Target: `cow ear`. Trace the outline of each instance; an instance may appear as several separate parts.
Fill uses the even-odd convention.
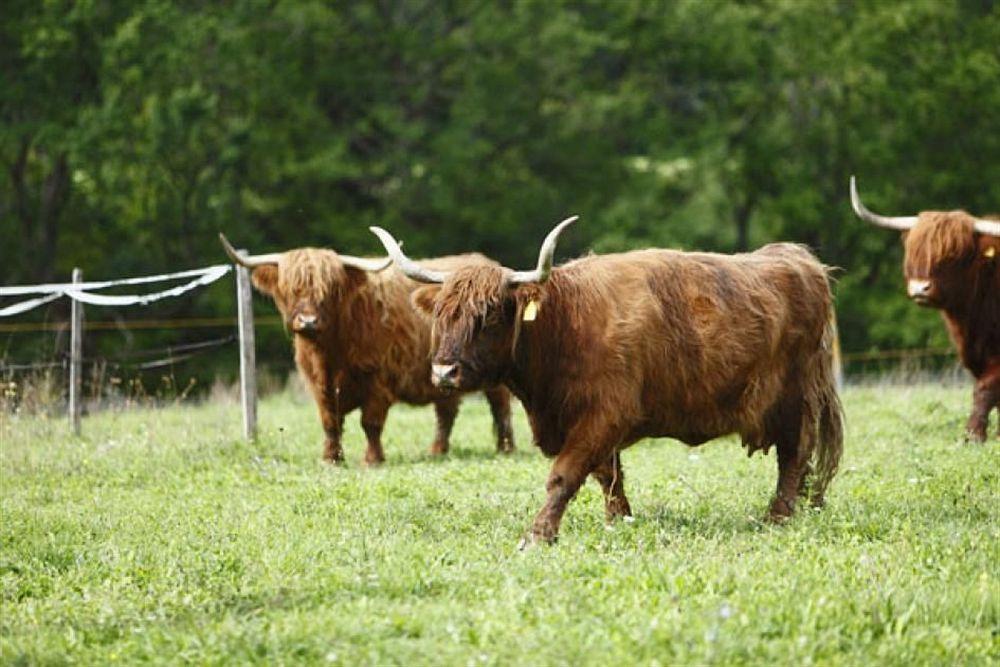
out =
[[[515,293],[515,299],[519,308],[522,309],[532,302],[539,304],[542,298],[542,291],[538,284],[533,283],[529,283],[517,286]]]
[[[440,287],[436,285],[426,285],[416,289],[412,292],[410,297],[412,305],[419,311],[428,315],[432,314],[434,307],[434,302]]]
[[[278,267],[274,265],[263,265],[254,269],[251,276],[253,285],[261,292],[268,295],[273,295],[277,286],[278,278]]]
[[[371,280],[367,271],[351,266],[344,266],[346,279],[344,283],[345,293],[360,288]]]

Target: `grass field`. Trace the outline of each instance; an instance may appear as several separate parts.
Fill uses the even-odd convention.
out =
[[[362,469],[363,440],[356,414],[348,419],[345,468],[320,463],[320,432],[311,403],[287,393],[262,403],[262,435],[255,445],[239,441],[239,411],[229,404],[106,413],[85,419],[83,440],[70,438],[64,421],[2,416],[2,516],[0,520],[0,653],[4,664],[224,663],[457,665],[642,664],[920,665],[998,664],[1000,650],[1000,441],[974,446],[959,443],[970,390],[925,386],[856,388],[845,393],[849,433],[842,468],[823,511],[806,511],[782,527],[761,523],[776,477],[774,454],[747,459],[733,438],[690,449],[668,440],[639,443],[622,457],[636,522],[605,528],[599,488],[591,481],[569,508],[557,546],[518,553],[515,546],[543,499],[547,462],[531,445],[523,415],[517,407],[518,453],[505,458],[493,454],[486,404],[468,400],[457,422],[452,453],[442,461],[424,455],[434,427],[431,409],[393,408],[384,438],[389,462],[379,470]]]

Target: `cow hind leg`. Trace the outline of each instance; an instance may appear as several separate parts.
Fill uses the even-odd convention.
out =
[[[804,466],[798,487],[798,497],[807,497],[809,494],[809,483],[814,471],[813,470],[813,466],[807,461]],[[822,504],[822,500],[818,499],[817,504]]]
[[[618,518],[630,517],[632,515],[629,503],[624,493],[624,481],[619,452],[616,452],[591,473],[601,486],[604,494],[606,520],[609,524]]]
[[[497,451],[501,453],[512,453],[515,448],[514,436],[511,419],[510,393],[505,387],[497,387],[484,391],[485,395],[489,404],[493,420],[493,425],[496,442]]]
[[[808,454],[804,455],[800,448],[796,445],[779,443],[777,449],[779,473],[776,492],[769,509],[769,519],[778,522],[785,520],[794,513],[798,497],[806,494],[806,488],[808,464]]]
[[[450,436],[459,407],[461,399],[457,396],[450,396],[439,400],[434,403],[437,424],[436,437],[430,448],[430,455],[443,455],[448,452],[450,444]]]
[[[778,477],[775,495],[769,507],[769,520],[779,522],[785,520],[794,513],[798,498],[807,494],[810,469],[810,451],[808,438],[803,437],[802,405],[783,405],[773,417],[770,439],[776,444],[778,464]]]

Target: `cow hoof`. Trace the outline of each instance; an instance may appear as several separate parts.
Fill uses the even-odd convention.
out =
[[[987,435],[985,429],[981,431],[977,429],[970,430],[967,430],[965,436],[965,442],[971,444],[979,444],[984,443],[987,439]]]
[[[444,456],[448,451],[448,447],[436,442],[432,444],[429,450],[429,454],[436,457],[439,456]]]
[[[505,439],[497,442],[497,452],[501,454],[512,454],[515,450],[515,446],[512,440]]]
[[[337,449],[325,448],[323,455],[323,460],[328,463],[335,465],[343,464],[344,460],[344,457],[342,449]]]
[[[611,523],[619,519],[629,522],[634,521],[629,504],[624,498],[614,498],[606,502],[605,509],[605,513],[606,523]]]
[[[555,538],[548,540],[541,539],[531,535],[529,535],[522,538],[518,545],[518,552],[524,552],[532,550],[536,548],[540,545],[552,545],[556,542]]]
[[[775,524],[780,524],[785,522],[792,516],[794,509],[794,505],[780,497],[776,497],[772,501],[767,518],[768,521]]]
[[[381,466],[385,461],[384,457],[373,457],[367,456],[364,460],[364,465],[369,468],[373,468]]]
[[[621,523],[630,524],[634,523],[635,518],[629,514],[630,515],[616,515],[612,517],[606,517],[605,528],[606,531],[610,532],[614,531],[615,527]]]
[[[533,530],[525,535],[520,542],[518,548],[519,551],[525,551],[534,548],[539,545],[553,545],[558,541],[558,536],[554,534],[539,534]]]

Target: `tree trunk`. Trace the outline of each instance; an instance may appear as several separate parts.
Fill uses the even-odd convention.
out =
[[[36,267],[36,279],[42,282],[48,282],[54,279],[59,217],[68,200],[70,191],[69,169],[67,156],[64,152],[59,154],[52,169],[43,182],[37,222],[40,253]]]
[[[23,240],[30,251],[23,254],[25,264],[19,267],[30,281],[49,282],[54,279],[59,219],[68,201],[70,193],[70,173],[67,154],[63,152],[58,154],[50,171],[42,181],[36,205],[30,191],[32,186],[28,181],[29,164],[33,151],[36,155],[42,152],[36,147],[32,152],[32,139],[25,135],[21,140],[17,156],[9,168],[9,173],[13,198],[13,211],[20,223]]]

